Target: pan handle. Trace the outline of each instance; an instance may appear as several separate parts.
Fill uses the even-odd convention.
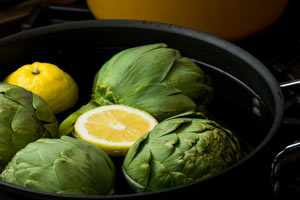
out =
[[[287,190],[290,196],[299,195],[300,190],[299,179],[300,172],[298,167],[300,166],[300,140],[298,140],[293,143],[287,146],[280,152],[276,155],[271,166],[271,176],[272,188],[275,199],[280,199],[283,197],[288,198],[286,192]],[[278,84],[282,90],[283,89],[294,86],[300,86],[300,79],[296,79],[287,81]],[[285,109],[294,104],[293,99],[285,103]],[[299,123],[299,119],[295,119],[297,124]],[[283,121],[284,124],[286,120],[292,120],[288,118]],[[285,194],[281,193],[281,191],[285,191]],[[289,179],[284,178],[288,175]]]
[[[299,195],[300,190],[299,183],[299,169],[298,171],[300,156],[300,142],[299,140],[294,142],[294,143],[287,146],[280,152],[276,155],[271,166],[271,178],[273,194],[275,195],[275,197],[281,196],[280,192],[284,187],[284,191],[288,191],[290,195]],[[289,175],[289,179],[285,179],[283,174],[282,176],[282,171],[286,171],[285,172],[284,174],[288,173]],[[294,180],[289,180],[292,179]]]
[[[291,80],[279,83],[280,88],[283,90],[291,87],[300,86],[300,79],[295,79]],[[296,93],[297,97],[298,98],[293,98],[289,100],[286,100],[284,104],[285,104],[284,106],[284,110],[287,110],[290,106],[294,105],[295,101],[299,102],[298,101],[300,100],[300,96],[299,95],[297,95],[299,93],[297,91],[297,94]]]
[[[293,79],[295,80],[291,80],[283,82],[279,84],[281,88],[284,88],[297,85],[300,85],[300,79]]]

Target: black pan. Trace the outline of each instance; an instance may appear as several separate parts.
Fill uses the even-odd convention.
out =
[[[243,148],[247,154],[241,161],[221,173],[204,180],[185,185],[156,192],[143,193],[137,194],[132,192],[125,182],[119,170],[122,160],[114,159],[118,171],[116,185],[117,195],[109,196],[96,196],[90,197],[84,196],[62,195],[31,190],[0,181],[0,194],[13,198],[20,198],[27,196],[36,199],[153,199],[184,198],[195,195],[200,198],[214,198],[220,195],[224,198],[239,199],[241,195],[249,197],[257,197],[269,193],[268,183],[270,175],[267,155],[269,144],[280,126],[283,114],[283,97],[279,85],[271,73],[262,63],[245,51],[230,43],[206,34],[185,28],[163,24],[138,21],[126,21],[122,20],[110,21],[99,21],[94,20],[48,26],[20,33],[0,39],[0,53],[1,81],[7,75],[22,65],[36,61],[54,63],[71,75],[79,85],[80,95],[79,103],[72,109],[78,109],[82,104],[87,103],[90,97],[94,74],[98,71],[102,64],[115,53],[123,49],[135,46],[153,43],[163,42],[174,48],[180,50],[183,55],[194,59],[205,72],[211,76],[216,92],[215,98],[208,108],[208,115],[223,125],[233,130],[242,143]],[[60,121],[74,110],[68,111],[57,116]]]

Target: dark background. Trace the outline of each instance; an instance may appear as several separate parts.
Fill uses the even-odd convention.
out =
[[[300,78],[300,0],[289,0],[288,6],[282,16],[273,24],[262,32],[241,41],[235,42],[236,45],[246,50],[259,59],[274,75],[278,82],[282,82]],[[94,20],[94,18],[88,9],[84,0],[71,0],[62,2],[58,0],[49,1],[27,0],[26,2],[18,0],[11,0],[4,2],[4,0],[0,0],[0,38],[19,32],[42,26],[73,21],[86,20]],[[270,175],[271,173],[271,165],[274,158],[282,149],[300,139],[300,87],[298,86],[289,89],[283,89],[286,105],[284,120],[269,150],[269,157],[265,159],[270,163]],[[300,196],[300,192],[296,189],[300,186],[300,165],[295,161],[290,163],[281,169],[281,177],[278,181],[280,186],[275,195],[270,194],[267,199],[285,199],[295,196]],[[8,193],[4,191],[0,191],[0,199],[11,200],[23,198],[13,193]],[[269,182],[265,185],[266,191],[273,190],[271,177]],[[300,150],[296,151],[300,155]]]

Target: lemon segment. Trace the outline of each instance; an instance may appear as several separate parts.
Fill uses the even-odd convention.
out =
[[[134,108],[128,106],[120,105],[109,105],[99,107],[86,112],[79,117],[74,125],[74,129],[75,133],[79,138],[94,144],[100,147],[107,152],[110,156],[120,156],[125,155],[128,150],[138,138],[152,130],[158,122],[155,118],[148,113],[144,111]]]

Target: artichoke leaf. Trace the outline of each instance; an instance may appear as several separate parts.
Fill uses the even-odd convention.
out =
[[[100,159],[102,163],[107,161],[102,159],[104,158],[100,156],[98,158],[91,155],[103,155],[96,152],[88,152],[91,149],[87,148],[87,153],[82,153],[80,149],[68,150],[61,152],[61,158],[54,161],[54,168],[56,175],[57,179],[59,180],[61,191],[66,190],[66,191],[80,188],[84,185],[88,188],[88,186],[92,186],[96,188],[102,188],[97,192],[101,194],[105,194],[109,191],[113,184],[111,180],[115,179],[113,173],[109,173],[112,169],[112,167],[107,169],[107,165],[92,165],[89,163],[100,163],[98,162],[90,162],[91,159]],[[103,182],[107,183],[105,188],[101,186]],[[92,173],[94,171],[98,172],[98,174]],[[101,175],[105,172],[106,176]],[[81,191],[81,194],[84,194],[84,191]],[[98,179],[102,177],[102,179]]]
[[[149,137],[152,139],[159,139],[157,138],[162,137],[168,135],[170,133],[177,132],[177,129],[182,128],[180,127],[184,124],[188,124],[191,123],[191,119],[185,118],[187,119],[178,119],[175,121],[171,121],[171,122],[167,120],[163,121],[166,122],[159,125],[161,126],[157,126],[155,130],[153,131]]]
[[[18,174],[20,172],[17,172],[17,177],[23,177],[24,182],[24,186],[28,188],[32,188],[33,189],[46,191],[50,192],[54,192],[59,190],[60,188],[58,182],[58,178],[57,180],[56,175],[52,165],[47,165],[43,167],[37,167],[33,169],[29,169],[27,170],[29,173],[29,177],[27,178],[26,176],[24,179],[23,175]],[[18,182],[20,181],[22,180],[18,180]]]
[[[198,118],[203,119],[207,119],[207,117],[201,112],[189,111],[187,112],[181,113],[174,116],[172,116],[164,120],[165,121],[172,119],[179,118],[183,118],[196,119],[194,118],[200,119]]]
[[[190,98],[186,96],[176,89],[172,89],[164,85],[158,84],[149,84],[139,88],[132,94],[121,99],[119,99],[119,103],[138,108],[146,111],[150,113],[159,121],[163,120],[169,116],[171,116],[190,110],[196,110],[196,105]]]
[[[35,108],[35,113],[38,119],[45,122],[52,123],[57,123],[56,120],[55,115],[53,115],[53,112],[45,101],[43,100],[37,95],[33,93],[32,92],[33,106],[34,110]]]
[[[165,166],[168,166],[168,170],[172,173],[178,172],[182,173],[183,170],[185,166],[184,153],[184,151],[177,146],[179,145],[176,145],[175,144],[173,153],[168,157],[161,161]]]
[[[158,190],[166,188],[174,187],[175,185],[175,184],[169,171],[162,163],[155,160],[151,160],[150,165],[151,175],[150,177],[147,185],[145,185],[145,189],[151,191]]]
[[[57,123],[53,124],[53,123],[51,124],[44,124],[43,127],[45,128],[44,135],[43,133],[42,138],[58,138],[58,125]]]
[[[174,63],[175,59],[179,56],[179,52],[173,49],[165,48],[159,48],[151,51],[152,52],[147,52],[137,57],[124,67],[121,67],[123,63],[119,63],[123,60],[118,60],[118,63],[113,64],[119,67],[112,68],[116,70],[109,75],[109,79],[107,79],[99,77],[98,84],[104,85],[108,85],[114,93],[114,95],[120,98],[133,92],[138,87],[152,83],[160,83],[167,75],[171,69]],[[108,75],[104,76],[108,78]]]
[[[80,145],[82,145],[80,149],[76,148],[77,141],[72,140],[68,137],[63,137],[62,139],[69,144],[71,148],[60,151],[60,158],[55,160],[53,167],[60,185],[61,190],[59,191],[60,193],[76,189],[82,189],[81,194],[85,194],[85,191],[93,192],[95,190],[87,188],[98,188],[97,194],[107,194],[110,190],[113,185],[113,181],[115,177],[115,171],[113,163],[101,148],[96,147],[90,143],[84,142]],[[104,188],[103,183],[106,183]],[[97,172],[96,174],[92,172]],[[81,187],[84,185],[86,187]]]
[[[190,121],[190,124],[182,124],[182,126],[180,128],[179,132],[190,132],[197,133],[202,132],[208,129],[212,129],[216,127],[209,126],[209,125],[205,123],[210,122],[210,120],[200,119],[195,119]],[[179,119],[182,120],[186,118],[184,118]],[[187,117],[186,119],[188,119]],[[177,120],[179,120],[178,118]]]
[[[11,128],[11,122],[14,116],[19,105],[19,104],[16,103],[4,97],[4,95],[0,93],[0,121],[1,125],[7,127]]]
[[[47,159],[47,155],[51,155],[51,153],[47,152],[46,154],[42,152],[41,153],[41,149],[34,146],[33,148],[31,144],[31,143],[27,145],[25,151],[23,148],[22,151],[18,151],[16,155],[16,163],[12,163],[12,162],[8,165],[13,165],[17,163],[17,165],[12,168],[12,169],[16,171],[20,171],[37,167],[43,167],[51,164],[51,160],[45,160]]]
[[[166,47],[166,45],[162,43],[158,43],[158,44],[147,45],[136,47],[126,49],[114,55],[110,60],[105,63],[97,73],[94,79],[93,89],[92,90],[95,94],[95,90],[98,85],[104,85],[117,86],[117,85],[112,83],[112,85],[108,84],[104,84],[106,83],[110,83],[119,79],[120,77],[117,75],[122,75],[127,73],[128,67],[130,67],[131,63],[135,61],[138,57],[146,53],[155,49],[162,48]],[[116,78],[118,79],[113,79],[112,77]]]
[[[146,143],[147,145],[148,135],[149,137],[148,133],[147,133],[143,135],[139,138],[138,139],[130,148],[132,153],[131,154],[126,157],[128,158],[124,161],[124,165],[128,165],[129,167],[129,162],[130,164],[132,160],[136,158],[134,157],[137,156],[137,151],[138,149],[143,147]],[[147,153],[146,160],[149,159],[150,161],[151,156],[152,155],[148,154]]]
[[[10,160],[16,152],[17,151],[12,143],[12,130],[10,129],[6,126],[0,125],[0,168],[4,168],[5,166]]]
[[[5,169],[9,169],[4,171],[1,175],[2,179],[6,181],[11,183],[24,185],[25,181],[30,179],[31,173],[32,173],[37,169],[41,167],[47,166],[50,164],[46,162],[40,152],[40,149],[36,148],[32,148],[31,142],[27,147],[26,150],[18,151],[16,155],[17,159],[16,160],[9,163]]]
[[[43,163],[42,166],[52,165],[55,161],[57,158],[61,156],[61,151],[63,151],[64,150],[66,145],[64,142],[60,141],[49,141],[46,139],[44,140],[38,140],[37,142],[41,143],[42,144],[46,144],[48,145],[43,145],[43,148],[39,147],[41,146],[36,147],[38,153],[37,157],[38,156],[41,163]],[[35,163],[34,162],[33,166],[40,166]],[[54,144],[56,149],[54,151],[53,148]],[[30,159],[29,157],[26,159]],[[30,156],[29,154],[28,156]]]
[[[12,138],[12,142],[16,150],[18,150],[24,147],[29,143],[34,141],[40,138],[41,137],[44,130],[42,123],[38,120],[35,117],[34,113],[30,112],[27,111],[23,106],[19,106],[15,114],[11,124],[11,127],[13,131]]]
[[[176,145],[178,144],[179,140],[178,136],[175,134],[171,135],[168,135],[164,137],[159,137],[155,140],[158,142],[153,142],[149,143],[150,148],[149,146],[151,153],[152,151],[152,159],[158,161],[158,162],[162,162],[173,154],[176,149]]]
[[[170,176],[171,176],[175,186],[177,186],[193,182],[194,181],[196,181],[193,178],[189,177],[187,177],[184,173],[176,171],[172,171],[171,173],[170,171]]]
[[[175,61],[172,68],[163,82],[167,85],[172,88],[176,88],[199,104],[205,104],[209,102],[213,97],[213,91],[212,82],[210,77],[206,76],[203,70],[194,62],[190,59],[186,57],[181,57]]]
[[[16,87],[16,86],[10,84],[0,83],[0,92],[5,94],[6,98],[7,98],[19,104],[20,104],[30,111],[34,113],[34,109],[32,105],[32,93],[20,87]]]
[[[138,183],[144,186],[147,185],[151,174],[150,168],[150,164],[151,158],[152,158],[150,149],[147,147],[143,148],[144,147],[147,142],[147,134],[146,134],[139,138],[139,142],[135,142],[131,148],[133,153],[126,159],[124,160],[123,167],[128,172],[126,172],[129,177],[137,183]],[[142,148],[145,150],[143,151],[138,153],[134,153],[134,149]]]

